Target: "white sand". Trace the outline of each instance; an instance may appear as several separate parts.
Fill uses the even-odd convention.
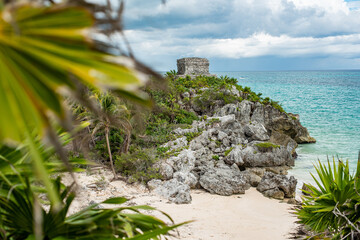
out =
[[[92,200],[99,202],[109,197],[119,196],[123,196],[131,199],[128,204],[146,205],[150,205],[159,209],[167,213],[178,223],[185,221],[194,220],[194,222],[179,228],[180,239],[199,240],[201,239],[206,240],[210,239],[225,240],[239,239],[244,240],[255,240],[259,239],[264,240],[275,240],[288,239],[289,233],[294,231],[296,218],[289,212],[292,205],[281,203],[277,200],[269,199],[263,196],[253,188],[249,189],[244,195],[223,196],[213,195],[201,190],[192,190],[192,203],[179,205],[172,204],[156,195],[148,192],[146,188],[140,185],[129,185],[122,181],[114,181],[109,183],[104,190],[85,187],[86,186],[93,186],[95,182],[100,182],[103,178],[106,181],[111,178],[111,172],[102,170],[98,173],[93,175],[89,175],[85,173],[76,174],[80,187],[77,200],[72,207],[72,212],[76,211],[85,206]],[[68,176],[65,180],[69,182]],[[160,215],[154,214],[159,217]]]

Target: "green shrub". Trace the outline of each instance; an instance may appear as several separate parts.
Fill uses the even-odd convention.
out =
[[[257,146],[259,148],[280,148],[280,145],[276,145],[270,142],[261,142],[263,143],[258,143],[254,145]]]
[[[136,148],[138,149],[132,149],[132,151],[126,154],[116,155],[115,158],[115,170],[125,176],[130,177],[131,181],[147,182],[153,179],[157,179],[162,178],[161,174],[159,173],[159,169],[153,167],[154,163],[156,162],[154,150],[150,149],[142,149]]]
[[[192,112],[187,111],[183,109],[179,109],[174,111],[175,115],[175,120],[174,122],[178,124],[186,124],[191,125],[194,120],[198,120],[198,118],[196,114]]]
[[[175,78],[177,74],[176,70],[171,70],[167,72],[166,72],[165,76],[168,78],[175,79]]]
[[[226,94],[222,91],[221,91],[217,88],[210,88],[206,90],[202,93],[202,94],[194,98],[193,103],[197,106],[203,111],[207,111],[211,109],[212,106],[214,106],[215,102],[219,100],[224,104],[236,103],[239,102],[239,98],[234,95],[230,94]]]
[[[184,134],[184,136],[186,136],[188,142],[189,142],[195,138],[202,134],[202,131],[197,131],[199,132],[189,132]]]
[[[213,155],[212,158],[214,160],[219,160],[219,156],[217,155]]]
[[[158,117],[155,115],[151,115],[149,119],[146,124],[146,129],[145,131],[146,137],[141,138],[137,137],[133,143],[141,147],[148,148],[156,146],[160,146],[160,145],[169,141],[173,139],[172,131],[173,129],[170,123],[165,119],[160,118],[162,117]]]
[[[170,147],[158,147],[157,150],[157,152],[161,154],[162,153],[164,153],[170,150]]]
[[[336,165],[333,157],[332,167],[328,159],[327,164],[323,164],[319,161],[315,167],[317,174],[317,178],[312,175],[316,185],[306,184],[310,191],[303,191],[310,196],[303,196],[302,203],[302,207],[297,209],[295,212],[300,222],[316,233],[323,233],[327,231],[332,235],[332,239],[360,239],[360,154],[359,157],[355,174],[350,173],[348,161],[344,162],[340,159]]]
[[[220,123],[220,119],[218,118],[211,118],[206,125],[207,126],[208,126],[212,125],[216,123]]]
[[[270,103],[270,99],[271,98],[267,97],[263,99],[262,102],[264,104],[269,104]]]
[[[271,100],[270,101],[271,106],[272,106],[277,109],[281,112],[285,112],[285,111],[282,107],[280,103],[279,105],[279,102]]]
[[[252,92],[250,87],[247,87],[247,86],[243,88],[243,92],[246,93],[251,93]]]

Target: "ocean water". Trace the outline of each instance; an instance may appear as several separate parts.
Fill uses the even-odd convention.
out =
[[[285,111],[299,114],[302,125],[306,127],[311,135],[318,141],[314,144],[300,144],[297,149],[298,156],[295,162],[295,167],[289,172],[302,182],[312,182],[310,172],[315,173],[313,165],[318,159],[323,162],[329,157],[330,159],[334,158],[348,159],[352,170],[355,171],[360,145],[360,71],[270,71],[268,72],[214,72],[215,74],[237,78],[240,85],[245,86],[249,86],[256,93],[261,92],[263,97],[268,97],[281,103]]]

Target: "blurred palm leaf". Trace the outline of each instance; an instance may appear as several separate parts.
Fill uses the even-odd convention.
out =
[[[63,204],[58,211],[52,211],[53,204],[50,206],[50,210],[46,211],[37,203],[39,201],[33,191],[33,187],[27,182],[24,189],[15,188],[12,192],[10,198],[5,197],[0,195],[0,222],[2,222],[2,233],[6,236],[1,239],[34,239],[37,233],[37,239],[164,239],[160,236],[167,235],[169,231],[185,223],[169,226],[163,221],[152,216],[140,213],[139,210],[148,210],[152,211],[157,209],[146,206],[142,206],[107,208],[98,208],[99,204],[105,204],[116,205],[125,203],[127,199],[120,197],[108,199],[98,204],[93,204],[86,208],[76,213],[69,216],[68,212],[71,204],[75,196],[71,190],[71,186],[64,188],[61,183],[60,178],[54,181],[55,190],[59,195]],[[36,214],[42,215],[43,221],[37,222]],[[171,218],[165,215],[172,222]]]
[[[42,136],[45,129],[50,126],[50,119],[55,116],[60,121],[65,120],[65,113],[62,94],[65,88],[69,92],[76,91],[76,84],[74,78],[79,80],[83,84],[98,89],[112,89],[125,94],[128,98],[140,99],[144,100],[137,89],[145,83],[138,77],[137,72],[117,63],[121,62],[125,63],[131,61],[124,57],[116,57],[91,50],[92,44],[88,35],[93,24],[92,16],[86,10],[79,8],[61,6],[45,7],[34,7],[30,5],[22,6],[7,6],[0,14],[0,107],[5,114],[0,118],[0,141],[15,142],[21,142],[25,137],[26,132]]]
[[[9,190],[15,186],[22,189],[25,185],[25,177],[32,183],[37,181],[38,179],[34,171],[33,164],[32,155],[29,153],[27,145],[24,144],[14,148],[4,145],[0,147],[0,196],[7,196]],[[34,141],[35,147],[43,160],[41,163],[48,174],[52,174],[64,172],[67,172],[67,168],[64,166],[63,162],[54,155],[54,149],[50,147],[47,147],[39,141]],[[89,162],[83,159],[75,158],[68,161],[72,167],[73,171],[79,172],[80,171],[84,171],[84,168],[79,168],[79,166],[85,166],[89,164]],[[45,190],[37,184],[37,191],[45,192]]]

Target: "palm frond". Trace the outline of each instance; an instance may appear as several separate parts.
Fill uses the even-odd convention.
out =
[[[330,233],[334,234],[334,240],[338,236],[343,239],[349,239],[345,236],[353,236],[360,233],[359,231],[360,225],[360,212],[357,208],[360,204],[360,194],[359,196],[360,185],[356,183],[360,173],[359,170],[360,161],[359,160],[357,170],[354,175],[350,174],[348,161],[344,161],[340,160],[336,162],[334,158],[331,164],[329,158],[326,164],[323,164],[319,161],[315,167],[319,180],[313,176],[316,185],[306,184],[311,191],[303,191],[311,195],[303,197],[303,201],[302,208],[297,209],[296,213],[301,222],[311,228],[313,231],[318,232],[330,231]]]
[[[43,129],[49,127],[51,117],[55,115],[59,120],[64,121],[66,112],[62,103],[64,99],[60,93],[64,88],[71,93],[76,89],[76,85],[70,75],[74,76],[83,84],[96,89],[112,89],[126,92],[127,96],[139,99],[139,89],[145,82],[136,71],[118,63],[120,58],[122,58],[121,62],[129,62],[133,61],[124,57],[115,57],[92,50],[92,41],[88,36],[89,31],[93,24],[92,16],[85,9],[61,6],[47,7],[34,7],[30,5],[16,5],[5,9],[0,14],[0,76],[1,80],[0,91],[0,106],[7,114],[0,119],[0,141],[15,142],[20,142],[25,138],[23,129],[27,126],[37,134],[44,135]]]

